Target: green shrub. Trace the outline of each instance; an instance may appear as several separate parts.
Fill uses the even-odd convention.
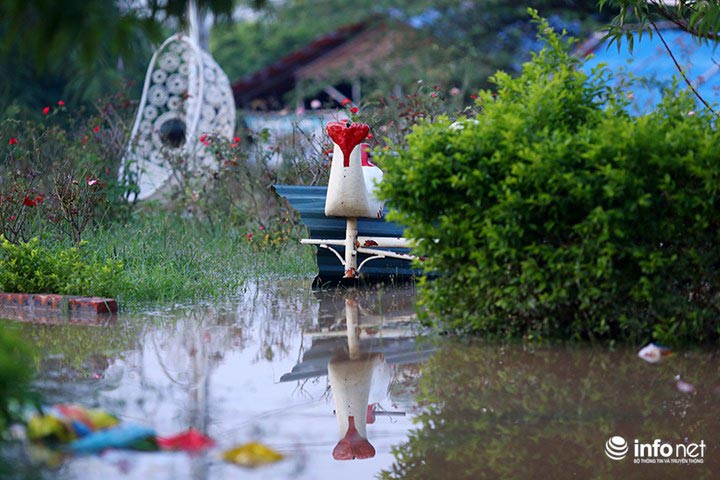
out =
[[[582,61],[569,54],[569,43],[537,19],[546,47],[523,66],[522,75],[514,79],[499,71],[493,78],[497,91],[482,91],[477,102],[482,109],[475,120],[461,120],[453,126],[447,117],[420,125],[408,136],[408,149],[381,158],[386,171],[380,194],[393,205],[392,219],[407,226],[406,235],[417,241],[417,250],[430,258],[423,267],[442,274],[438,280],[425,283],[421,303],[442,328],[504,336],[619,339],[634,340],[651,336],[664,341],[708,341],[718,338],[718,302],[720,291],[719,207],[720,167],[717,153],[720,137],[711,112],[696,110],[694,100],[683,93],[668,91],[655,111],[640,118],[627,114],[627,93],[610,87],[613,77],[603,69],[581,72]]]
[[[110,296],[120,279],[121,263],[110,259],[103,261],[93,259],[86,253],[75,247],[64,249],[50,249],[41,245],[37,237],[23,243],[15,244],[0,236],[0,291],[28,293],[54,293],[66,295]]]
[[[17,419],[14,415],[22,408],[17,408],[30,399],[30,383],[33,372],[32,368],[33,360],[29,347],[16,335],[0,324],[0,434],[2,434],[8,425]]]

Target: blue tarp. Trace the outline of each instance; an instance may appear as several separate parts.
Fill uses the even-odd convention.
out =
[[[589,70],[603,63],[617,76],[617,81],[621,82],[629,76],[644,77],[650,81],[644,85],[637,84],[627,87],[628,93],[632,95],[638,113],[648,112],[660,100],[662,87],[671,85],[673,77],[679,78],[679,88],[688,88],[656,32],[651,37],[646,31],[641,38],[636,34],[632,53],[629,52],[627,41],[623,39],[619,52],[616,44],[609,45],[608,41],[603,42],[591,41],[581,48],[583,54],[591,54],[595,56],[587,61],[585,69]],[[660,32],[680,64],[685,70],[685,74],[704,99],[711,104],[720,104],[720,49],[716,42],[699,42],[690,34],[674,28],[661,28]]]

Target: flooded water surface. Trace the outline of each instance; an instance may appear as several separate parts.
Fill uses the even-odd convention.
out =
[[[220,304],[166,307],[138,314],[124,315],[102,325],[15,323],[10,325],[38,347],[39,376],[35,385],[48,404],[72,402],[113,412],[123,421],[152,427],[161,438],[194,428],[213,438],[217,445],[201,454],[109,450],[97,455],[60,456],[36,447],[5,449],[5,459],[22,466],[22,478],[85,479],[269,479],[470,478],[711,478],[720,474],[719,439],[720,369],[716,352],[704,350],[676,352],[657,365],[642,361],[634,348],[499,345],[478,340],[461,342],[423,332],[414,314],[415,292],[409,289],[310,291],[308,280],[249,284],[237,299]],[[249,469],[223,461],[221,452],[249,442],[259,442],[285,455],[275,464]]]

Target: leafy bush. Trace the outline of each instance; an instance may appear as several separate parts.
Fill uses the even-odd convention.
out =
[[[443,274],[438,280],[425,283],[421,303],[443,328],[502,336],[621,339],[655,338],[666,341],[707,341],[718,338],[720,208],[718,204],[720,169],[716,154],[720,136],[710,111],[695,111],[693,100],[683,93],[667,91],[655,112],[639,118],[627,114],[628,98],[621,90],[610,88],[612,76],[605,70],[581,71],[582,61],[569,54],[569,43],[536,18],[545,48],[524,65],[522,74],[515,79],[499,71],[493,78],[497,92],[481,91],[477,104],[482,109],[476,119],[452,122],[446,117],[419,125],[408,137],[408,149],[382,157],[386,171],[380,194],[396,208],[390,217],[407,226],[406,234],[417,242],[417,250],[431,259],[423,267]]]
[[[120,279],[121,263],[110,259],[103,261],[93,259],[76,247],[54,250],[41,246],[37,237],[27,242],[14,244],[0,236],[0,291],[28,293],[56,293],[66,295],[85,295],[110,296]]]
[[[7,426],[15,420],[14,413],[20,411],[18,407],[30,398],[30,383],[33,372],[32,368],[33,360],[29,347],[18,337],[0,324],[0,434],[5,430]]]

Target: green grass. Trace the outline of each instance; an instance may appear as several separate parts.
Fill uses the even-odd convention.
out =
[[[150,302],[188,301],[232,297],[247,280],[263,276],[294,277],[312,276],[315,268],[312,250],[291,240],[279,246],[262,246],[247,240],[247,232],[243,227],[217,226],[213,229],[200,222],[171,215],[152,215],[143,217],[125,225],[117,225],[87,235],[87,249],[100,258],[112,258],[123,263],[121,279],[113,295],[123,308]]]

